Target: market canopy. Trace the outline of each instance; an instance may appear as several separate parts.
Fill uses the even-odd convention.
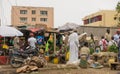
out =
[[[30,32],[35,32],[40,31],[40,28],[28,28],[28,30],[32,31]]]
[[[58,27],[59,32],[60,30],[64,30],[75,29],[80,26],[74,23],[66,23],[66,24],[60,27]]]
[[[23,33],[21,32],[17,29],[13,27],[5,26],[0,26],[0,35],[4,37],[19,36],[23,36]]]

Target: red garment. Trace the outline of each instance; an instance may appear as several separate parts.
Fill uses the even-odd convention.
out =
[[[102,40],[103,44],[103,51],[107,51],[107,45],[106,40]]]

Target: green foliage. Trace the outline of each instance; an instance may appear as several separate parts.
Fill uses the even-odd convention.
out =
[[[118,47],[115,45],[113,45],[109,47],[108,50],[108,51],[118,53]]]
[[[58,46],[56,46],[56,51],[59,51],[60,50]]]
[[[93,54],[94,52],[94,48],[90,48],[90,54]]]
[[[120,2],[117,3],[116,11],[119,13],[120,13]]]

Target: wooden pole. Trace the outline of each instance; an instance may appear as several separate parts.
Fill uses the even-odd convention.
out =
[[[54,53],[56,53],[56,33],[54,33]]]

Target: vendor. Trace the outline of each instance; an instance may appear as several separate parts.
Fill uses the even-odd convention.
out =
[[[80,52],[80,58],[82,56],[86,56],[88,58],[90,54],[90,49],[88,47],[88,42],[85,42],[83,47],[81,48],[79,54]]]
[[[15,36],[13,41],[14,43],[14,48],[16,49],[20,49],[19,42],[20,41],[18,36]]]

